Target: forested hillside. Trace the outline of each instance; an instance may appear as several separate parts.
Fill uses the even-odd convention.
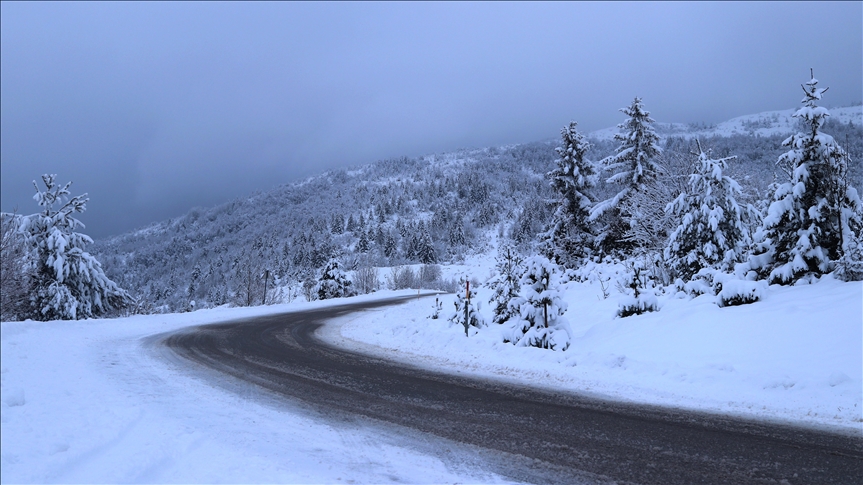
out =
[[[210,208],[195,208],[184,216],[95,243],[92,250],[113,280],[155,311],[178,311],[230,303],[247,304],[263,302],[265,285],[271,289],[268,299],[296,298],[329,260],[337,257],[347,270],[420,263],[431,264],[458,261],[470,252],[491,251],[490,241],[495,235],[509,239],[526,254],[535,249],[550,220],[556,202],[546,174],[554,168],[559,138],[543,142],[380,161],[359,167],[333,171]],[[695,139],[716,157],[737,156],[728,163],[727,171],[744,189],[738,201],[764,210],[771,183],[788,179],[776,160],[787,149],[781,144],[798,126],[788,111],[735,119],[736,126],[749,127],[747,132],[728,128],[730,122],[712,127],[656,123],[662,152],[657,161],[670,191],[660,195],[667,204],[679,193],[696,164]],[[860,188],[863,141],[860,106],[832,109],[833,118],[822,128],[850,153],[850,181]],[[608,129],[586,136],[590,146],[585,156],[594,162],[614,153],[619,143],[608,138]],[[607,198],[613,191],[600,176],[592,192],[598,201]],[[384,274],[374,280],[386,283]]]

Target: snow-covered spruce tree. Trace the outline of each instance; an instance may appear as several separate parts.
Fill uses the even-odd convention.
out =
[[[546,175],[550,178],[550,185],[558,197],[557,206],[548,231],[542,235],[544,254],[557,263],[569,267],[577,266],[578,260],[589,255],[594,239],[589,226],[589,211],[592,201],[587,191],[595,185],[596,171],[593,163],[584,157],[590,145],[576,129],[577,123],[572,122],[562,130],[562,145],[555,150],[559,156],[556,160],[557,167]]]
[[[449,230],[448,239],[450,247],[457,247],[465,245],[466,241],[463,222],[461,217],[457,215],[457,216],[453,218],[452,224]]]
[[[353,296],[356,294],[351,281],[348,277],[341,269],[337,260],[333,259],[327,263],[315,288],[315,293],[318,299],[320,300]]]
[[[517,346],[529,346],[564,351],[569,347],[571,339],[568,322],[562,317],[567,307],[560,294],[560,276],[556,265],[543,256],[533,256],[525,262],[525,271],[520,280],[522,295],[510,301],[510,305],[519,312],[510,319],[511,327],[504,332],[504,342],[510,342]]]
[[[665,208],[666,213],[675,215],[680,222],[670,236],[664,251],[665,261],[683,281],[688,281],[703,268],[714,268],[726,271],[733,268],[733,264],[739,262],[744,256],[747,232],[742,221],[742,214],[735,197],[741,190],[739,184],[729,176],[723,174],[728,161],[737,157],[713,159],[702,148],[700,142],[696,140],[698,155],[694,174],[690,175],[688,191],[681,194]]]
[[[779,157],[777,164],[788,171],[791,179],[777,188],[760,229],[756,235],[757,244],[750,259],[750,266],[770,283],[791,284],[801,279],[830,272],[846,253],[853,251],[852,244],[859,239],[863,222],[863,206],[857,191],[842,179],[847,172],[847,154],[832,137],[820,131],[829,114],[828,109],[816,105],[828,88],[817,88],[818,82],[812,73],[811,79],[802,86],[805,94],[802,107],[794,115],[807,125],[808,130],[791,136],[782,143],[791,149]]]
[[[131,301],[130,296],[106,276],[99,262],[82,248],[93,242],[91,238],[74,230],[84,225],[72,215],[84,212],[88,199],[85,194],[68,199],[71,182],[61,187],[55,183],[56,175],[45,174],[41,177],[46,189],[42,192],[34,180],[36,191],[34,198],[45,211],[26,217],[22,226],[31,254],[31,260],[35,267],[33,273],[33,293],[31,297],[35,318],[41,320],[94,318],[121,308]],[[55,204],[63,204],[57,209],[53,208]]]
[[[421,232],[419,238],[417,239],[416,256],[419,261],[424,264],[432,264],[437,263],[437,254],[429,232],[425,225],[421,224],[420,230]]]
[[[478,328],[488,326],[484,318],[479,312],[479,306],[480,302],[477,298],[476,293],[476,287],[472,284],[468,292],[466,287],[467,277],[463,275],[458,282],[458,289],[456,291],[456,300],[454,301],[455,311],[449,316],[448,321],[452,324],[464,325],[466,316],[466,308],[467,310],[467,318],[469,325]]]
[[[593,206],[590,212],[590,221],[602,218],[601,224],[604,228],[597,236],[595,243],[606,253],[616,250],[626,250],[631,248],[632,244],[623,243],[624,235],[631,224],[631,215],[621,210],[621,203],[634,192],[639,191],[647,182],[656,179],[658,168],[654,160],[662,151],[658,144],[659,139],[651,125],[654,121],[644,109],[641,99],[636,97],[630,106],[620,110],[629,117],[618,126],[622,131],[614,136],[621,143],[614,154],[598,162],[603,170],[616,172],[605,182],[619,185],[623,187],[616,195]]]
[[[494,304],[494,314],[493,323],[502,324],[519,314],[519,310],[511,306],[510,302],[517,297],[521,290],[519,281],[523,272],[522,266],[523,258],[511,245],[502,244],[499,248],[496,260],[496,275],[490,280],[489,284],[494,293],[489,303]]]

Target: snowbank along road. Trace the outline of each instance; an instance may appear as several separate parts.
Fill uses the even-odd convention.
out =
[[[490,450],[488,462],[479,465],[516,481],[551,483],[654,483],[661,484],[736,483],[842,484],[863,483],[863,438],[670,409],[604,401],[571,393],[561,393],[472,379],[415,368],[336,348],[317,339],[314,332],[328,320],[355,311],[399,303],[400,298],[291,313],[265,316],[192,328],[164,336],[160,341],[181,356],[225,374],[259,385],[284,399],[306,403],[327,416],[364,416],[404,431],[414,430]]]

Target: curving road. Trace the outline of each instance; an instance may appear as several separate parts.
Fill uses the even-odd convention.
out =
[[[602,401],[592,398],[501,384],[418,369],[333,347],[315,338],[315,331],[328,320],[351,312],[398,303],[400,298],[208,325],[165,336],[162,342],[180,356],[268,389],[290,400],[299,400],[327,413],[360,415],[490,450],[492,471],[516,480],[543,483],[558,482],[688,484],[707,483],[752,484],[863,484],[863,438],[668,409]]]

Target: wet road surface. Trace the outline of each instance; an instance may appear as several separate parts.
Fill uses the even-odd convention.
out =
[[[484,465],[494,472],[519,481],[543,483],[750,484],[863,484],[863,436],[852,436],[664,408],[604,401],[591,397],[528,388],[424,370],[334,347],[316,338],[315,332],[325,321],[357,311],[398,303],[400,298],[284,314],[264,316],[188,329],[165,337],[161,342],[180,356],[215,370],[263,387],[288,400],[299,401],[330,415],[358,415],[489,450],[488,455],[501,457]]]

